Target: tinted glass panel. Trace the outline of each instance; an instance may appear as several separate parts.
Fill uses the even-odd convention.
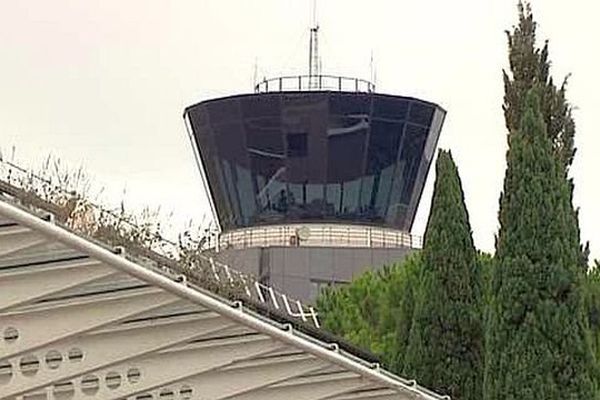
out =
[[[404,169],[402,175],[404,178],[404,183],[402,187],[402,193],[401,202],[407,206],[411,197],[422,156],[424,147],[427,137],[427,132],[426,128],[408,124],[406,131],[406,134],[400,159]]]
[[[367,114],[370,112],[371,100],[371,96],[364,94],[360,95],[354,94],[349,95],[347,94],[332,94],[329,100],[330,114],[335,115]]]
[[[307,150],[308,146],[307,143],[307,133],[297,133],[293,134],[287,134],[287,157],[305,157],[307,154]]]
[[[367,173],[376,173],[397,161],[399,146],[403,131],[404,123],[374,120],[372,123],[369,141],[368,162]]]
[[[408,110],[409,102],[403,99],[396,98],[391,96],[381,96],[374,98],[373,112],[373,116],[383,118],[397,120],[405,120]]]
[[[340,182],[352,180],[362,176],[362,163],[364,159],[365,135],[362,133],[350,133],[352,134],[330,136],[328,142],[328,182]]]
[[[409,121],[418,124],[427,126],[430,125],[433,116],[434,110],[432,106],[416,102],[413,102],[410,109]]]

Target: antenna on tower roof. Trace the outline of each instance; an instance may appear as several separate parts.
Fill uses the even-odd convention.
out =
[[[253,72],[253,87],[256,87],[257,83],[258,67],[258,60],[256,56],[255,58]]]
[[[309,77],[309,87],[313,88],[317,86],[318,78],[317,78],[320,74],[320,61],[318,53],[318,30],[319,28],[317,20],[317,0],[312,0],[311,21],[310,31],[309,54],[309,69],[308,73]]]
[[[370,78],[371,84],[372,82],[374,86],[376,85],[377,77],[377,70],[373,50],[371,50],[370,61]]]
[[[373,83],[374,71],[374,60],[373,51],[371,48],[370,59],[370,63],[369,65],[370,71],[369,75],[370,74],[369,78]]]

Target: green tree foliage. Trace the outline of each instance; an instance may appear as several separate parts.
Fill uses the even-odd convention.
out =
[[[462,188],[457,169],[450,152],[440,150],[436,165],[436,179],[422,255],[424,265],[420,289],[417,298],[404,371],[405,376],[416,378],[418,382],[438,392],[459,400],[480,400],[482,396],[483,336],[481,305],[482,290],[481,271],[478,264]]]
[[[385,293],[388,310],[387,318],[382,327],[382,336],[386,344],[382,358],[385,364],[394,372],[399,373],[403,371],[406,354],[409,343],[409,335],[413,323],[416,299],[423,273],[423,264],[421,254],[417,253],[403,262],[401,266],[396,267],[385,281]]]
[[[541,110],[546,127],[546,132],[552,144],[554,154],[563,166],[566,174],[575,154],[574,142],[575,126],[572,114],[572,108],[565,97],[567,78],[564,79],[560,87],[556,87],[550,74],[549,48],[547,40],[541,48],[536,46],[536,24],[529,4],[519,2],[519,23],[514,28],[512,32],[507,32],[509,54],[510,72],[503,71],[505,93],[503,106],[507,128],[511,134],[518,132],[522,116],[526,93],[535,86],[539,88]]]
[[[413,254],[398,264],[378,271],[368,271],[346,286],[326,288],[320,295],[317,301],[321,322],[324,328],[379,356],[386,367],[395,372],[401,372],[410,328],[413,316],[415,291],[418,286],[422,266],[419,254]]]
[[[501,196],[499,217],[500,227],[496,245],[497,266],[492,273],[492,300],[487,327],[484,396],[485,400],[514,399],[524,400],[533,399],[595,399],[594,362],[588,335],[583,299],[580,239],[576,216],[571,203],[571,188],[565,177],[565,165],[553,155],[553,145],[548,136],[537,90],[531,90],[527,96],[518,133],[509,135],[509,146],[503,192]]]
[[[523,112],[524,103],[528,91],[535,87],[539,97],[541,114],[546,126],[546,133],[551,142],[553,154],[562,165],[565,178],[568,177],[569,168],[573,161],[576,150],[574,146],[575,124],[572,113],[572,107],[566,98],[566,93],[568,78],[564,78],[560,86],[556,86],[550,72],[550,66],[548,40],[545,41],[543,47],[536,47],[536,33],[537,25],[534,19],[530,4],[521,2],[518,3],[519,23],[514,27],[512,32],[507,31],[510,71],[503,70],[503,76],[505,92],[503,107],[506,125],[511,135],[518,133]],[[586,268],[590,245],[586,244],[581,250],[580,260],[582,268]],[[569,178],[568,184],[571,194],[573,191],[573,183]]]
[[[490,303],[491,295],[491,277],[495,263],[495,261],[492,255],[479,251],[477,258],[478,265],[481,271],[482,290],[481,307],[483,314],[486,310],[486,305]],[[483,316],[483,322],[487,319]]]
[[[596,360],[600,360],[600,263],[596,259],[594,267],[590,268],[585,278],[585,302],[587,315],[587,319],[591,334],[592,342],[592,347]]]

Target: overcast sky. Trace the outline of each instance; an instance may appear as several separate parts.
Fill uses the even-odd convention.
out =
[[[6,156],[15,145],[17,161],[35,167],[50,153],[75,167],[82,165],[106,191],[106,201],[118,201],[126,187],[126,200],[131,207],[162,205],[164,210],[174,210],[177,220],[204,218],[210,211],[181,116],[184,107],[209,98],[251,91],[256,64],[259,77],[306,72],[310,0],[80,1],[75,0],[31,1],[0,0],[0,146]],[[439,104],[449,112],[438,145],[452,150],[462,178],[476,244],[482,250],[493,251],[497,222],[498,199],[505,169],[506,134],[501,107],[503,92],[501,69],[508,64],[505,31],[518,20],[515,0],[426,0],[414,1],[372,0],[368,1],[320,0],[318,7],[323,72],[368,78],[370,74],[370,54],[374,55],[378,92],[419,97]],[[559,79],[572,72],[568,95],[576,110],[578,152],[572,170],[583,238],[591,241],[593,256],[600,257],[600,189],[598,184],[600,139],[600,58],[598,50],[600,3],[590,0],[539,0],[532,2],[541,39],[549,38],[553,75]],[[420,234],[424,229],[431,196],[431,173],[413,232]]]

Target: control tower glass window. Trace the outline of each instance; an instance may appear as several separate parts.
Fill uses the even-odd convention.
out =
[[[225,230],[258,225],[303,222],[333,222],[368,224],[410,230],[445,113],[438,105],[411,98],[370,93],[328,92],[278,92],[237,96],[207,101],[188,108],[186,112],[221,226]]]

